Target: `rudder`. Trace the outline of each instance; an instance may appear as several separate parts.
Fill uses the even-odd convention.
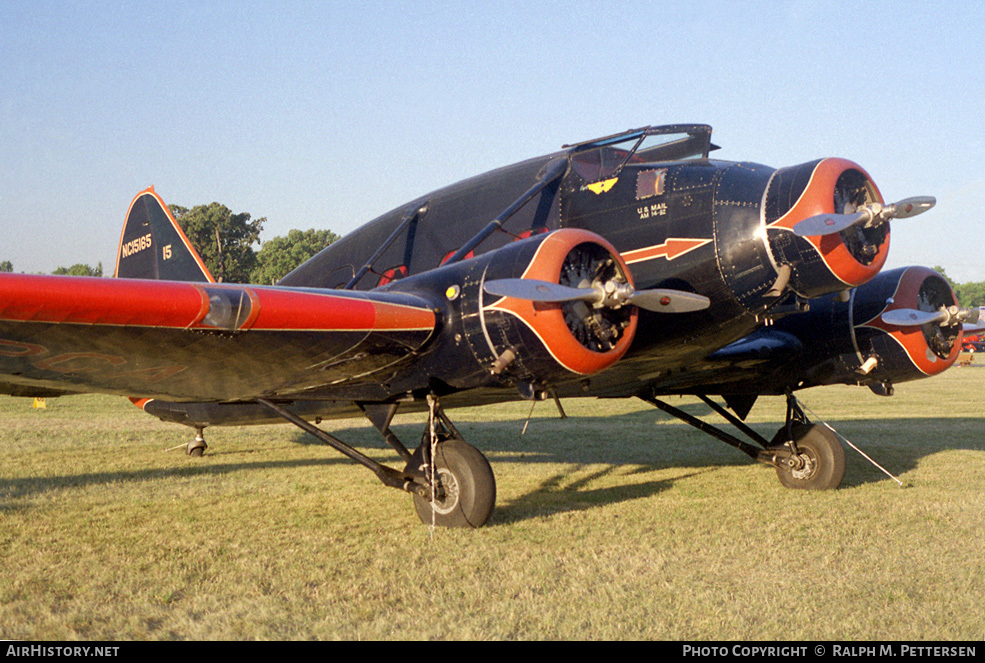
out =
[[[150,186],[134,198],[127,212],[118,252],[115,273],[115,277],[193,282],[216,282],[161,198]]]

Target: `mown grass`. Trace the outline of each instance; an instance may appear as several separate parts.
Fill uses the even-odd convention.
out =
[[[569,418],[561,421],[550,403],[538,404],[527,432],[521,436],[528,403],[451,411],[463,434],[490,456],[498,481],[498,507],[489,526],[476,531],[430,530],[414,516],[409,495],[382,487],[372,474],[287,425],[208,430],[209,454],[200,460],[166,449],[187,442],[192,430],[152,420],[121,398],[90,396],[49,400],[47,410],[33,410],[29,400],[0,398],[0,638],[31,639],[980,639],[985,633],[985,508],[984,369],[954,369],[935,379],[901,385],[889,400],[859,388],[829,388],[802,393],[806,404],[906,483],[902,489],[849,448],[849,468],[842,489],[818,493],[785,490],[770,469],[638,401],[566,401]],[[396,456],[362,420],[324,423],[369,454],[397,465]],[[759,401],[749,419],[764,435],[771,435],[783,418],[782,398]],[[398,416],[397,432],[409,443],[420,436],[420,416]],[[672,401],[696,415],[707,408],[690,398]]]

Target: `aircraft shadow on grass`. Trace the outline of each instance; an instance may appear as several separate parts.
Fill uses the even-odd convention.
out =
[[[671,488],[675,481],[715,471],[723,467],[759,464],[744,455],[659,412],[642,411],[602,417],[532,418],[523,434],[525,418],[460,424],[463,434],[476,439],[478,446],[491,455],[495,464],[559,463],[564,469],[544,477],[536,488],[499,507],[495,521],[505,523],[651,497]],[[861,419],[832,422],[832,426],[897,477],[916,469],[923,458],[948,450],[985,451],[985,441],[977,433],[982,420],[966,417],[943,420],[921,418]],[[222,462],[222,457],[242,452],[223,452],[220,439],[210,450],[211,463],[189,458],[188,466],[42,477],[0,478],[0,512],[25,508],[15,500],[53,491],[117,483],[152,482],[166,479],[226,475],[260,470],[287,471],[318,466],[355,465],[353,461],[337,456],[277,461]],[[357,447],[380,449],[377,458],[395,468],[403,464],[372,427],[360,427],[339,433]],[[881,471],[847,446],[848,467],[842,487],[852,487],[889,479]],[[421,429],[417,424],[393,425],[394,432],[407,443],[415,445]],[[677,476],[640,482],[633,477],[672,468],[689,470]],[[756,423],[752,427],[768,439],[782,422]],[[626,481],[616,486],[594,487],[595,483],[614,474],[626,477]],[[322,444],[311,436],[300,432],[290,435],[292,444]],[[699,417],[708,413],[705,405],[688,403],[680,409]],[[906,441],[900,431],[909,431]]]
[[[494,463],[548,463],[565,465],[571,468],[545,478],[537,489],[497,509],[497,520],[512,519],[515,513],[529,513],[532,504],[549,511],[572,510],[653,496],[671,487],[674,481],[733,466],[760,465],[742,453],[699,432],[665,414],[652,410],[600,417],[586,417],[515,419],[458,424],[461,431],[492,457]],[[956,450],[985,451],[985,440],[976,434],[982,420],[968,417],[942,420],[922,418],[855,419],[827,422],[838,432],[897,478],[917,468],[923,458],[945,451]],[[853,487],[890,479],[849,445],[845,445],[848,467],[841,487]],[[618,471],[623,476],[648,473],[671,468],[689,469],[693,471],[672,478],[639,483],[629,479],[623,486],[598,489],[590,487],[595,480]],[[389,450],[372,427],[348,430],[356,445]],[[417,424],[393,425],[393,431],[408,444],[421,434]],[[679,406],[685,412],[713,423],[708,408],[700,403]],[[751,427],[769,440],[781,425],[782,421],[753,423]],[[310,435],[294,434],[293,441],[299,444],[322,444]],[[399,460],[395,454],[389,460],[395,463]],[[726,424],[722,429],[737,432]]]

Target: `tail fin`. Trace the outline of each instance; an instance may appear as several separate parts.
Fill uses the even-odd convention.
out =
[[[127,214],[119,247],[115,272],[115,277],[195,282],[216,282],[161,198],[150,187],[134,197]]]

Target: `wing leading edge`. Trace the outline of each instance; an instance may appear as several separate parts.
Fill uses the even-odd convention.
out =
[[[437,320],[431,304],[423,298],[402,293],[358,292],[166,281],[10,274],[0,274],[0,393],[98,392],[189,401],[230,401],[299,394],[314,388],[354,381],[408,361],[432,336]]]

